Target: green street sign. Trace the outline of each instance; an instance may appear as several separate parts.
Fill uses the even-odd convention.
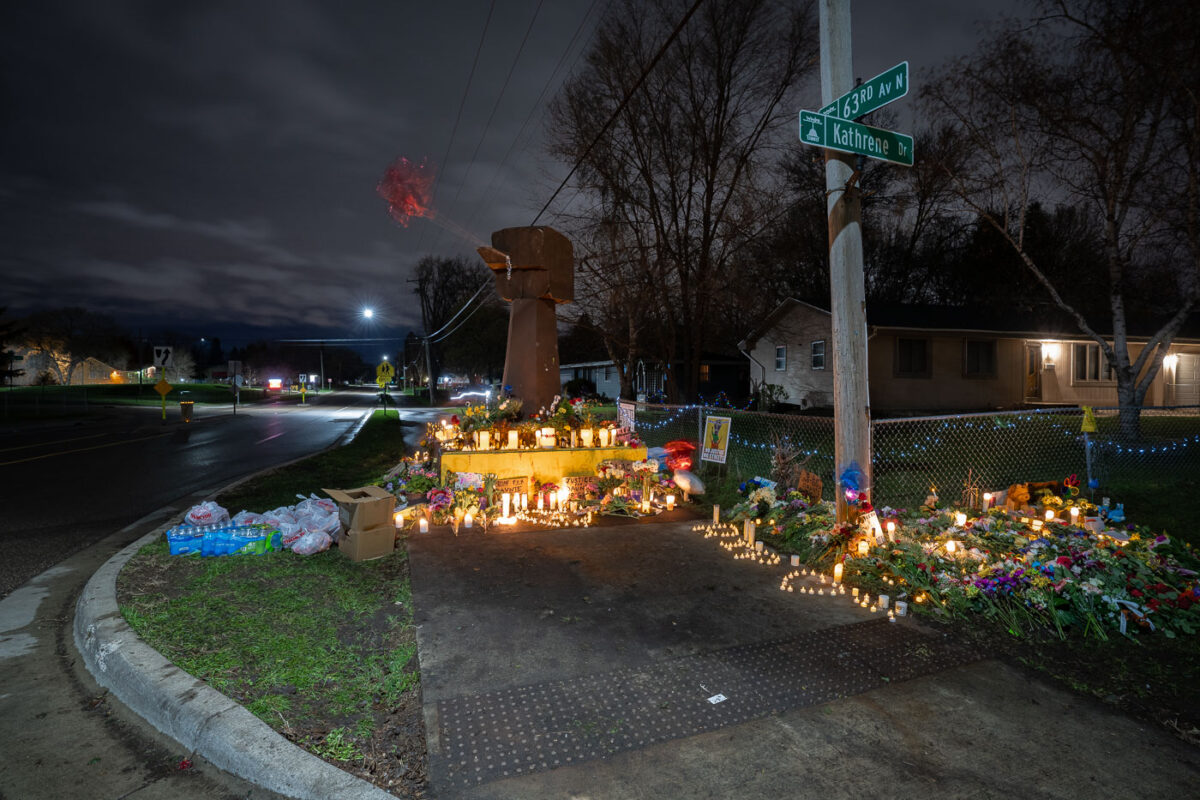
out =
[[[848,120],[856,119],[900,98],[907,94],[909,85],[908,76],[908,62],[906,61],[895,66],[859,85],[822,109],[819,113]]]
[[[907,135],[865,125],[810,111],[799,111],[800,142],[810,145],[864,156],[906,166],[913,166],[913,138]]]

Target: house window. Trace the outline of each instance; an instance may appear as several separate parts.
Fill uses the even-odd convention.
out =
[[[1115,380],[1114,371],[1101,351],[1098,344],[1092,343],[1077,343],[1072,346],[1073,364],[1073,377],[1075,383],[1100,382],[1111,382]]]
[[[987,340],[967,340],[965,344],[964,361],[964,376],[977,378],[994,377],[996,373],[996,342]]]
[[[897,338],[895,373],[896,377],[913,378],[925,378],[930,377],[929,339]]]
[[[710,379],[710,365],[706,364],[701,364],[700,369],[699,378],[700,382],[708,382]]]
[[[776,346],[775,351],[775,371],[786,371],[786,346]]]
[[[604,379],[609,382],[613,376],[613,366],[610,364],[604,366]]]
[[[811,343],[811,368],[814,370],[823,370],[825,367],[825,341],[819,340]]]

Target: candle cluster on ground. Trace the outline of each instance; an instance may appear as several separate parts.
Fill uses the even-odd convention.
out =
[[[864,594],[859,598],[859,589],[853,586],[848,594],[846,585],[842,581],[844,566],[839,561],[829,575],[800,564],[799,557],[793,554],[790,558],[790,569],[781,577],[780,590],[789,593],[832,598],[844,597],[874,613],[886,609],[890,621],[895,621],[896,616],[906,616],[907,604],[903,605],[903,612],[889,609],[889,599],[885,594],[879,604],[870,604],[870,595]],[[714,522],[694,525],[692,531],[701,533],[704,539],[716,538],[720,547],[731,554],[734,560],[752,560],[768,566],[782,565],[783,560],[780,555],[755,538],[755,527],[752,522],[739,528],[731,523]]]

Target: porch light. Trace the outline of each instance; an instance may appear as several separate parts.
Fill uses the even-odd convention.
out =
[[[1047,365],[1052,364],[1059,357],[1060,349],[1058,342],[1041,342],[1041,349],[1042,355]]]

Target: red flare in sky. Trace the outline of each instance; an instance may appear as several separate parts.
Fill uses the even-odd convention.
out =
[[[434,179],[433,170],[427,170],[424,161],[417,165],[401,156],[387,168],[377,187],[377,193],[388,202],[389,213],[397,222],[406,227],[412,217],[432,217],[431,200],[431,189]]]

